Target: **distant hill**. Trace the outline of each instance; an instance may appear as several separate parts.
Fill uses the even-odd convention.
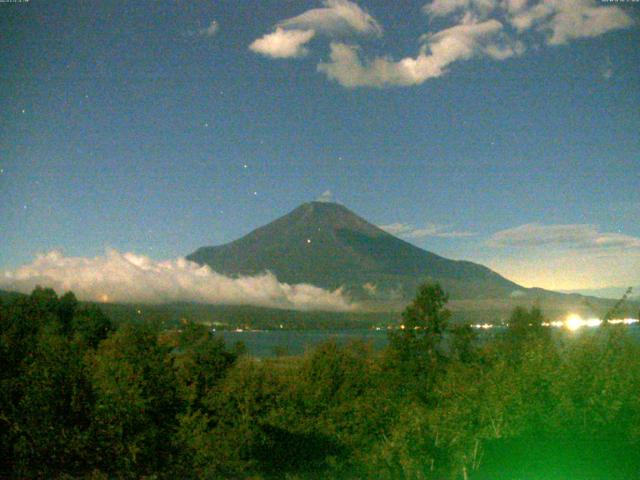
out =
[[[627,286],[613,286],[611,287],[592,289],[560,290],[565,293],[574,293],[601,298],[621,298],[625,293],[629,287]],[[629,296],[629,300],[640,300],[640,286],[632,287],[632,292]]]
[[[274,273],[280,281],[291,283],[309,283],[331,289],[343,286],[357,298],[385,301],[403,301],[412,297],[418,284],[427,279],[438,280],[452,297],[460,299],[487,298],[507,298],[517,292],[526,292],[523,288],[486,267],[472,262],[451,260],[419,248],[390,234],[362,218],[340,204],[319,202],[310,202],[302,205],[291,212],[237,240],[224,245],[203,247],[188,255],[187,259],[210,266],[215,271],[229,275],[251,275],[268,270]]]

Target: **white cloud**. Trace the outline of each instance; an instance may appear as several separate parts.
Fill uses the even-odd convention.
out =
[[[611,31],[629,27],[634,24],[633,19],[619,7],[614,5],[603,5],[593,0],[543,0],[526,8],[524,3],[517,8],[508,9],[509,13],[508,17],[509,23],[521,32],[535,27],[536,31],[544,33],[546,43],[550,45],[559,45],[575,39],[598,36]]]
[[[549,33],[548,43],[552,45],[564,44],[573,39],[598,36],[607,32],[628,27],[634,23],[630,16],[617,6],[605,6],[599,5],[593,0],[546,0],[546,4],[550,5],[554,12],[553,16],[546,22],[540,25],[538,29]]]
[[[318,8],[309,10],[295,17],[279,22],[279,26],[304,30],[313,30],[322,33],[332,35],[338,33],[343,33],[354,32],[360,34],[382,35],[382,29],[378,22],[370,15],[362,9],[356,4],[347,0],[326,0],[323,2],[324,8]]]
[[[81,300],[118,302],[161,303],[183,301],[216,304],[244,304],[287,309],[344,311],[356,308],[343,294],[341,290],[328,291],[312,285],[300,284],[291,285],[279,282],[272,273],[234,278],[216,273],[206,266],[201,266],[182,258],[175,260],[157,262],[145,256],[109,250],[106,255],[93,258],[67,257],[57,250],[38,256],[32,263],[0,275],[0,287],[29,293],[36,285],[54,288],[58,293],[72,289]]]
[[[304,46],[316,33],[333,37],[328,60],[318,63],[317,70],[346,88],[369,87],[377,88],[418,85],[446,74],[450,65],[456,62],[482,57],[500,61],[522,54],[530,47],[537,48],[540,44],[559,45],[575,39],[598,36],[613,30],[629,27],[636,22],[622,9],[614,5],[603,5],[594,0],[435,0],[423,6],[423,12],[433,19],[451,20],[452,26],[420,36],[420,47],[416,56],[408,56],[396,61],[389,56],[381,55],[369,58],[362,54],[359,46],[335,38],[349,33],[382,36],[382,28],[375,18],[350,0],[323,0],[323,7],[309,10],[299,15],[279,22],[275,31],[256,40],[250,46],[250,50],[275,58],[301,57],[309,52]],[[604,71],[605,79],[611,76],[612,68]]]
[[[490,237],[487,244],[494,247],[526,247],[551,246],[567,248],[612,249],[640,249],[640,238],[630,236],[619,233],[612,233],[600,232],[596,225],[584,224],[547,225],[533,223],[497,232]]]
[[[276,25],[276,30],[254,41],[249,47],[254,52],[274,58],[290,58],[301,57],[307,54],[308,50],[304,46],[318,33],[332,36],[338,34],[354,33],[368,35],[382,35],[382,29],[376,20],[356,4],[347,0],[325,0],[323,3],[324,7],[309,10],[295,17],[283,20]]]
[[[434,1],[423,6],[423,11],[427,14],[433,17],[444,17],[462,11],[474,11],[478,16],[485,17],[498,6],[498,2],[495,0],[434,0]]]
[[[469,14],[478,19],[485,19],[491,16],[506,17],[508,21],[517,31],[522,32],[535,26],[536,30],[547,33],[547,43],[553,45],[563,44],[573,39],[598,36],[610,31],[631,26],[633,22],[630,16],[616,5],[605,5],[595,0],[544,0],[531,3],[525,0],[435,0],[423,6],[423,11],[432,17],[447,17],[458,13]]]
[[[597,226],[589,224],[566,224],[548,225],[533,223],[497,232],[488,239],[486,245],[493,247],[478,258],[481,262],[510,279],[524,286],[536,286],[552,289],[598,288],[610,285],[637,284],[640,280],[640,274],[637,267],[640,263],[640,238],[613,232],[601,232]]]
[[[524,9],[528,5],[528,0],[504,0],[502,5],[508,12],[513,13],[518,12]]]
[[[529,29],[534,25],[548,18],[554,11],[553,7],[547,3],[542,2],[527,9],[520,9],[514,12],[509,18],[510,24],[514,26],[518,32],[522,32]]]
[[[470,232],[450,230],[448,225],[428,224],[423,227],[416,227],[410,224],[396,223],[378,226],[382,229],[393,235],[411,239],[416,239],[428,237],[454,238],[458,238],[474,236],[475,234]]]
[[[521,43],[510,41],[503,33],[503,24],[494,19],[478,23],[468,16],[459,24],[434,34],[424,35],[420,38],[424,43],[417,57],[408,57],[395,62],[387,57],[378,57],[369,62],[361,62],[358,47],[341,43],[331,42],[330,62],[318,64],[318,70],[345,87],[359,87],[363,86],[376,87],[418,85],[431,78],[439,77],[445,73],[448,66],[456,61],[467,60],[473,57],[484,55],[500,60],[522,53],[524,48]]]
[[[219,28],[219,24],[216,20],[212,20],[209,25],[208,27],[199,30],[198,33],[201,35],[210,37],[215,35],[218,32]]]
[[[315,30],[288,30],[278,27],[275,31],[255,40],[249,47],[251,51],[273,58],[294,58],[306,55],[309,51],[303,46],[313,38],[315,34]]]
[[[326,203],[333,202],[333,195],[331,191],[329,190],[325,190],[317,199],[317,201]]]
[[[426,46],[434,60],[444,68],[451,63],[458,60],[465,60],[479,54],[488,55],[499,59],[503,59],[513,55],[522,53],[520,46],[510,41],[503,33],[503,24],[497,20],[493,19],[478,23],[472,16],[468,15],[457,25],[433,34],[425,35],[421,37],[427,41]],[[498,55],[492,53],[499,50],[503,52]]]
[[[452,17],[456,25],[434,33],[421,36],[422,45],[417,56],[404,58],[396,61],[387,56],[379,56],[369,60],[363,59],[358,46],[336,41],[331,43],[329,60],[318,64],[317,69],[329,78],[348,88],[402,86],[419,85],[430,79],[439,77],[447,73],[447,67],[456,62],[484,56],[497,60],[503,60],[524,53],[528,42],[536,43],[532,35],[524,36],[525,30],[540,36],[548,45],[559,45],[574,39],[597,36],[616,29],[629,27],[635,22],[618,6],[600,5],[594,0],[543,0],[536,3],[529,3],[525,0],[435,0],[422,8],[431,18]],[[513,28],[504,29],[505,22]]]

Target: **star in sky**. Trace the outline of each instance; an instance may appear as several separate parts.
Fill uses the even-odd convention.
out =
[[[636,133],[640,127],[640,29],[629,6],[589,0],[557,0],[549,8],[534,10],[541,1],[510,2],[455,2],[420,0],[402,3],[370,0],[302,3],[262,0],[253,11],[241,2],[208,2],[187,9],[180,3],[165,4],[160,12],[152,1],[141,0],[116,9],[96,3],[62,10],[53,2],[32,2],[16,16],[0,16],[0,64],[20,66],[4,73],[0,109],[15,115],[0,131],[0,233],[0,268],[28,264],[36,253],[58,248],[80,257],[99,256],[105,243],[126,252],[153,247],[155,260],[180,257],[201,246],[227,243],[311,200],[339,198],[345,206],[377,225],[448,225],[474,236],[424,236],[405,239],[443,256],[483,263],[518,283],[552,288],[620,283],[640,284],[637,217],[640,146]],[[570,225],[578,232],[598,230],[587,250],[576,241],[570,250],[553,228]],[[529,235],[517,245],[487,245],[497,233],[514,231]],[[183,34],[210,25],[214,17],[218,28],[213,36]],[[100,30],[85,21],[87,17],[103,19]],[[547,231],[545,249],[534,232]],[[147,228],[164,234],[144,238]],[[249,47],[261,38],[259,52]],[[276,41],[294,42],[284,49]],[[43,27],[41,18],[56,18]],[[343,2],[347,10],[331,7]]]

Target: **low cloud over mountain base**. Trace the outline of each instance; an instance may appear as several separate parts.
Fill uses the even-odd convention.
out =
[[[68,257],[59,251],[54,251],[38,256],[32,263],[0,274],[0,288],[28,293],[37,285],[54,288],[58,293],[71,290],[82,300],[92,301],[154,304],[184,301],[217,304],[251,305],[286,309],[309,310],[344,311],[354,310],[355,306],[340,289],[331,291],[307,284],[289,284],[279,282],[274,274],[267,272],[253,276],[230,277],[216,273],[207,266],[201,266],[183,258],[157,262],[145,256],[108,250],[105,255],[92,258]]]

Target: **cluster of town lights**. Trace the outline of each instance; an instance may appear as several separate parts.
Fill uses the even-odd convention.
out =
[[[542,325],[546,327],[566,328],[570,331],[575,331],[585,327],[597,327],[602,324],[602,320],[597,318],[590,318],[584,319],[579,315],[573,313],[568,315],[565,320],[561,320],[549,322],[543,322]],[[622,319],[614,319],[608,320],[608,323],[614,325],[618,324],[631,325],[639,322],[639,319],[629,318]],[[484,323],[482,324],[471,324],[472,328],[479,329],[492,329],[495,325],[488,323]]]
[[[602,320],[595,318],[584,319],[576,314],[570,314],[565,320],[564,322],[552,322],[551,326],[565,327],[571,331],[575,331],[583,327],[597,327],[602,324]],[[638,322],[638,319],[628,318],[623,319],[614,319],[608,320],[608,323],[613,324],[619,324],[630,325]]]
[[[575,331],[583,327],[596,327],[602,324],[602,320],[595,318],[584,319],[576,314],[570,314],[565,320],[564,322],[557,322],[566,328],[571,331]]]

